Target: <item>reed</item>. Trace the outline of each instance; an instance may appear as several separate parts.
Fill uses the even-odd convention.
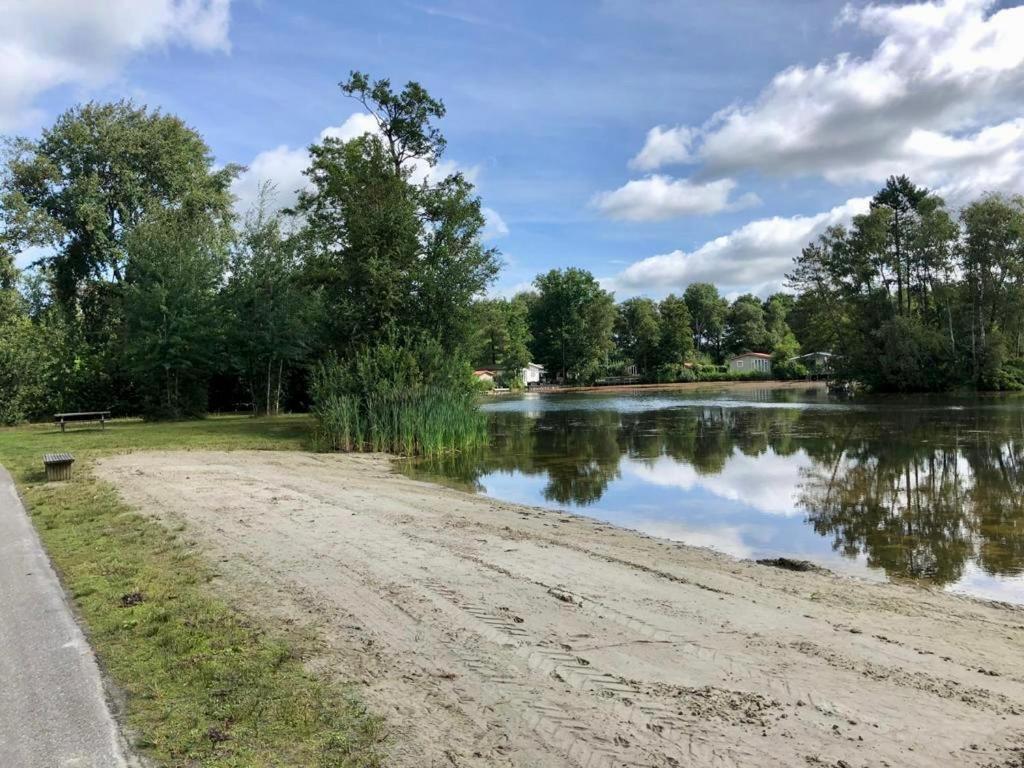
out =
[[[316,419],[315,443],[320,450],[385,452],[410,456],[432,456],[469,448],[487,442],[486,419],[477,407],[474,394],[469,390],[404,383],[400,386],[388,381],[379,381],[354,393],[346,384],[345,376],[337,372],[337,364],[321,366],[314,378],[314,415]]]

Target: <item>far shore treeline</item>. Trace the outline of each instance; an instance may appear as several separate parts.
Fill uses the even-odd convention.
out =
[[[633,380],[669,382],[732,377],[724,366],[729,356],[749,350],[771,354],[774,377],[804,377],[800,354],[830,352],[830,376],[880,391],[942,391],[956,388],[1021,389],[1024,378],[1024,198],[987,195],[954,212],[940,198],[901,175],[891,178],[849,227],[833,227],[795,256],[785,292],[726,300],[712,284],[694,283],[662,299],[630,298],[619,303],[584,269],[553,270],[537,277],[531,290],[507,299],[485,298],[500,269],[500,254],[483,243],[484,213],[472,184],[463,175],[438,173],[446,142],[438,127],[446,108],[415,82],[398,89],[354,71],[340,89],[375,118],[379,130],[348,141],[328,137],[310,148],[309,180],[292,209],[280,211],[270,187],[246,216],[236,216],[230,187],[241,167],[218,167],[203,138],[173,115],[124,102],[83,104],[64,113],[38,139],[8,138],[0,174],[0,424],[48,418],[58,411],[110,408],[118,414],[177,419],[217,411],[313,410],[323,447],[432,453],[484,439],[483,425],[474,405],[473,368],[495,369],[497,383],[515,387],[526,363],[540,363],[551,379],[577,384],[628,376]],[[37,260],[23,272],[15,267],[17,256],[29,253]]]

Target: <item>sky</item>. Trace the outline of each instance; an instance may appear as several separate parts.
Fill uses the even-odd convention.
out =
[[[538,273],[571,265],[588,269],[621,300],[635,294],[660,298],[695,281],[714,281],[727,296],[778,291],[794,256],[828,226],[850,221],[891,174],[904,173],[943,196],[953,209],[985,192],[1024,193],[1024,6],[990,0],[878,3],[825,0],[346,0],[0,0],[0,134],[36,136],[63,111],[81,101],[125,98],[178,115],[205,137],[218,164],[239,163],[248,167],[235,186],[240,211],[251,203],[262,181],[275,183],[279,205],[287,205],[302,185],[308,145],[327,135],[350,137],[369,129],[369,118],[337,88],[353,68],[400,85],[415,79],[448,107],[441,127],[449,142],[441,165],[420,175],[461,171],[476,183],[487,217],[486,241],[501,251],[504,268],[491,293],[505,296],[526,288]]]

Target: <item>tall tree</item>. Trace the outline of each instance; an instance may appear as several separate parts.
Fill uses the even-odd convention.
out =
[[[711,283],[693,283],[685,290],[684,299],[689,311],[693,329],[695,346],[700,352],[720,354],[728,303],[720,296],[717,288]]]
[[[521,294],[511,299],[489,299],[478,301],[474,306],[474,325],[476,329],[476,337],[472,359],[475,365],[497,368],[510,372],[517,373],[530,362],[529,344],[532,339],[529,328],[529,304],[525,295]]]
[[[222,306],[226,317],[227,355],[249,391],[254,413],[278,414],[286,378],[308,353],[314,308],[318,308],[318,295],[309,293],[299,282],[299,261],[295,239],[284,235],[280,214],[268,213],[268,200],[264,192],[256,208],[248,214],[243,228],[232,247],[229,265],[229,278],[222,296]]]
[[[227,261],[227,236],[206,218],[181,211],[150,218],[134,230],[126,245],[129,252],[124,301],[125,323],[125,352],[129,369],[147,415],[164,419],[201,415],[206,410],[207,387],[210,376],[222,363],[223,322],[217,311],[217,298]]]
[[[659,363],[680,365],[691,359],[693,352],[693,333],[689,311],[685,301],[674,294],[670,294],[658,304],[661,322],[661,331],[658,350],[659,354]]]
[[[312,284],[324,286],[326,300],[334,311],[328,332],[328,346],[339,353],[392,338],[429,338],[456,352],[468,342],[470,303],[493,280],[498,268],[497,252],[481,245],[484,215],[471,183],[459,172],[435,180],[433,170],[446,145],[434,121],[444,115],[444,107],[415,82],[396,93],[388,80],[373,81],[357,71],[341,87],[344,93],[359,100],[377,120],[378,130],[345,142],[332,137],[311,148],[310,188],[300,194],[297,209],[306,223],[303,236],[309,251],[307,277]]]
[[[123,281],[129,257],[126,243],[133,230],[152,212],[183,209],[221,219],[230,217],[231,201],[229,186],[239,168],[231,164],[215,171],[213,158],[202,137],[178,118],[124,101],[113,103],[90,103],[69,109],[36,140],[15,140],[0,204],[7,243],[16,251],[31,245],[44,246],[53,253],[45,258],[52,271],[58,300],[67,307],[77,307],[87,284]]]
[[[661,338],[661,320],[657,304],[649,298],[635,297],[627,300],[618,305],[616,322],[614,328],[616,339],[625,356],[635,364],[641,372],[647,373],[652,365],[656,362],[658,349]]]
[[[872,208],[884,208],[889,211],[887,252],[889,257],[889,266],[895,274],[897,286],[897,315],[910,314],[911,309],[909,285],[912,270],[909,247],[910,234],[919,206],[928,196],[928,192],[925,188],[916,186],[904,175],[889,177],[884,187],[874,197],[871,202]]]
[[[1003,350],[998,349],[1002,342],[1001,335],[996,335],[1001,323],[1019,318],[1024,282],[1024,197],[1007,198],[996,195],[989,195],[967,206],[961,213],[964,237],[960,253],[960,265],[965,281],[971,309],[970,344],[975,381],[992,378],[991,368],[999,366],[993,358],[1001,357]]]
[[[773,346],[765,321],[765,314],[760,300],[750,293],[737,298],[729,308],[726,318],[725,340],[728,350],[733,353],[748,351],[765,351]]]
[[[610,293],[602,289],[591,273],[576,267],[563,270],[553,270],[537,277],[534,282],[539,294],[532,307],[531,325],[536,351],[541,363],[550,371],[556,371],[562,379],[585,381],[595,378],[606,361],[613,345],[612,334],[616,314],[614,300]]]

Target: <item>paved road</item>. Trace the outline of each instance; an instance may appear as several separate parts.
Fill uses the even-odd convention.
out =
[[[64,593],[19,499],[8,471],[0,466],[0,766],[15,768],[119,768],[131,765],[122,750],[120,733],[108,708],[95,659],[65,600]]]

